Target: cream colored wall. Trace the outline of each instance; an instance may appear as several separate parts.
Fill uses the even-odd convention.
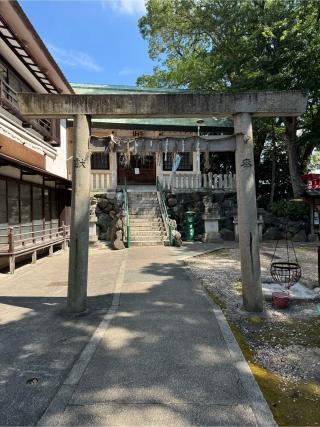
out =
[[[60,147],[55,147],[56,154],[56,158],[51,158],[46,155],[46,169],[47,171],[64,178],[68,178],[67,163],[67,137],[66,120],[61,120],[60,125]]]

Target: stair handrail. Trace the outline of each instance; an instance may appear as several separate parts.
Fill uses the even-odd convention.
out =
[[[128,199],[127,180],[125,176],[124,191],[123,190],[124,197],[124,201],[125,219],[125,224],[127,232],[127,247],[129,248],[131,244],[130,227],[129,207],[128,200]]]
[[[166,204],[165,192],[161,183],[159,179],[159,177],[157,177],[156,182],[157,192],[159,193],[160,197],[160,201],[162,209],[164,215],[165,224],[169,237],[169,243],[171,247],[172,245],[172,222],[169,216],[168,211]]]

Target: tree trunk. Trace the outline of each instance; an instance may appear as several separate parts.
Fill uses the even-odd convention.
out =
[[[285,136],[287,143],[288,156],[289,168],[291,182],[294,198],[300,198],[304,191],[304,186],[301,179],[301,171],[299,157],[298,148],[296,140],[297,123],[297,119],[294,117],[284,117],[283,121],[285,125]]]
[[[273,134],[272,147],[272,161],[271,180],[270,201],[272,204],[274,200],[275,189],[276,175],[276,148],[275,143],[274,136]]]

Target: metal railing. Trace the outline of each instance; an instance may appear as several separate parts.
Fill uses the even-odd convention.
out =
[[[0,255],[13,255],[20,252],[32,252],[34,248],[42,246],[48,246],[60,242],[64,244],[69,240],[70,234],[70,226],[61,225],[62,226],[39,230],[35,230],[28,232],[23,232],[15,233],[14,227],[2,228],[0,230]]]
[[[128,249],[129,248],[131,244],[131,237],[130,222],[129,209],[128,200],[127,181],[126,176],[125,178],[125,184],[123,189],[124,199],[125,220],[126,231],[127,245]]]
[[[168,214],[168,210],[166,205],[166,201],[165,192],[158,176],[156,180],[157,192],[159,193],[161,206],[164,218],[165,224],[166,229],[168,234],[170,247],[171,245],[172,247],[172,223],[170,218]]]

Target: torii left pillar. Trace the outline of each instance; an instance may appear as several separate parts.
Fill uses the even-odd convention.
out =
[[[90,154],[89,150],[90,140],[90,117],[86,115],[74,115],[73,130],[74,134],[73,143],[73,172],[72,179],[73,183],[72,194],[71,219],[70,242],[68,285],[68,291],[67,308],[69,312],[79,313],[86,310],[88,271],[89,230],[90,194]]]

